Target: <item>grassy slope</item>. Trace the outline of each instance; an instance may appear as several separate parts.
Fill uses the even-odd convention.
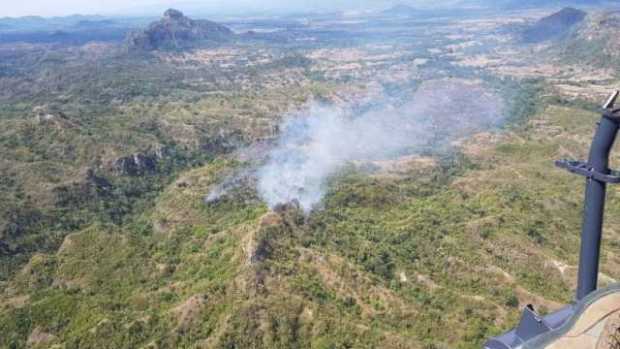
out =
[[[323,209],[304,219],[294,208],[280,214],[270,213],[256,200],[226,200],[212,207],[201,201],[209,188],[235,164],[219,161],[183,173],[156,200],[156,205],[124,226],[95,225],[67,237],[58,253],[35,255],[9,284],[2,299],[0,317],[0,347],[22,347],[33,330],[53,335],[48,341],[69,348],[195,347],[216,348],[444,348],[476,348],[489,335],[514,325],[521,305],[532,301],[550,310],[571,299],[578,245],[583,180],[551,168],[553,158],[584,156],[596,116],[582,110],[551,106],[524,126],[501,135],[476,139],[464,147],[466,156],[445,160],[435,169],[415,170],[403,178],[371,178],[351,172],[336,180]],[[615,190],[611,190],[602,272],[618,279],[620,206]],[[554,261],[568,264],[562,274]]]

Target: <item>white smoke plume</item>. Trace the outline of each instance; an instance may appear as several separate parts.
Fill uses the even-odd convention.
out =
[[[236,188],[240,187],[246,183],[251,180],[254,174],[250,169],[243,169],[243,170],[225,178],[225,180],[220,183],[216,185],[211,189],[209,193],[204,199],[205,203],[210,204],[217,203],[220,199],[228,194],[232,190]]]
[[[289,117],[281,127],[282,132],[276,146],[270,153],[267,162],[257,170],[257,187],[259,194],[270,207],[296,200],[305,211],[309,211],[318,204],[326,193],[327,181],[348,163],[355,160],[379,160],[414,154],[431,147],[439,151],[448,148],[452,142],[473,133],[501,125],[504,119],[501,99],[478,83],[467,82],[459,80],[438,80],[424,83],[409,102],[397,107],[385,104],[380,107],[358,114],[351,109],[346,108],[313,104],[303,111]]]

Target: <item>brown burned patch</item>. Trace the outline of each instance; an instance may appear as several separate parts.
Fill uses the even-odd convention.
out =
[[[274,242],[262,237],[261,231],[272,229],[286,229],[283,213],[277,213],[272,211],[266,214],[259,219],[259,225],[257,229],[255,229],[247,234],[242,239],[242,248],[246,266],[253,266],[263,261],[268,258]]]
[[[277,226],[283,224],[283,220],[281,215],[274,212],[270,212],[261,217],[260,220],[260,227]]]
[[[482,132],[474,135],[461,143],[461,150],[466,155],[477,160],[484,160],[492,157],[495,146],[508,136],[504,134],[486,132]]]
[[[206,295],[199,294],[193,296],[189,298],[184,302],[176,307],[172,309],[171,314],[175,317],[177,325],[177,330],[182,332],[188,329],[197,322],[200,316],[202,310],[203,310],[207,300]]]

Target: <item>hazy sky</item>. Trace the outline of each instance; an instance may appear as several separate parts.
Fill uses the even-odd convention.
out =
[[[263,10],[296,10],[319,9],[348,9],[355,10],[369,7],[374,8],[385,7],[397,2],[397,0],[253,0],[0,0],[0,17],[9,16],[23,16],[28,15],[51,16],[74,14],[129,14],[133,15],[142,14],[151,15],[160,12],[169,7],[177,8],[208,13],[234,13],[253,12]],[[429,0],[405,0],[400,2],[422,5],[431,1]]]

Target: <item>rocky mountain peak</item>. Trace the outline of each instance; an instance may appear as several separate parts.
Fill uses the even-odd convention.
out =
[[[133,51],[148,51],[166,49],[180,49],[192,47],[202,42],[221,42],[226,41],[234,37],[234,33],[228,28],[220,24],[206,20],[194,20],[184,15],[181,11],[174,9],[169,9],[164,14],[161,20],[151,23],[146,29],[129,34],[126,40],[129,49]]]
[[[174,9],[168,9],[164,14],[164,18],[167,19],[171,20],[178,19],[185,17],[183,13],[181,11]]]

